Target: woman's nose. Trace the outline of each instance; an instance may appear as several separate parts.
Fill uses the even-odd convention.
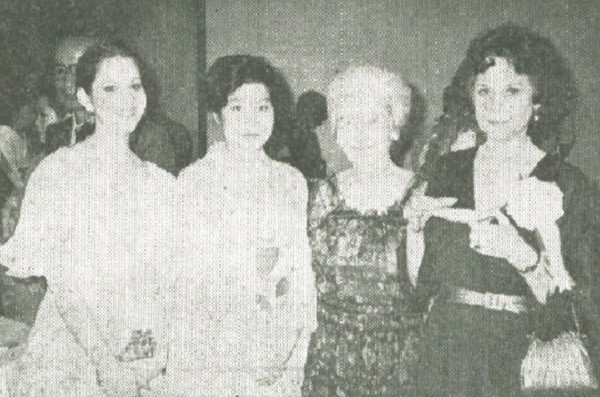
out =
[[[486,106],[488,111],[495,115],[502,115],[504,111],[506,103],[505,102],[504,98],[499,94],[491,94],[488,99]]]

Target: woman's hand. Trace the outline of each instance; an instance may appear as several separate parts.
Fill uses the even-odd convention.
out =
[[[481,254],[505,259],[514,267],[520,271],[525,271],[535,266],[538,261],[538,254],[535,249],[525,242],[519,234],[517,230],[508,220],[503,214],[498,214],[488,219],[471,223],[470,242],[470,247]],[[499,222],[492,222],[496,218]]]
[[[111,357],[102,361],[98,366],[96,372],[98,386],[109,396],[122,397],[139,397],[140,395],[138,377],[137,373],[132,369],[125,367],[115,359]]]
[[[423,195],[426,188],[426,183],[423,186],[416,189],[404,208],[404,216],[408,221],[408,227],[415,232],[420,232],[423,228],[428,219],[432,216],[436,209],[450,207],[456,203],[458,199],[450,197],[444,197],[436,198]]]
[[[285,366],[281,365],[282,366],[277,366],[266,368],[262,368],[259,370],[256,382],[261,386],[266,387],[270,386],[276,382],[282,376],[285,371]]]

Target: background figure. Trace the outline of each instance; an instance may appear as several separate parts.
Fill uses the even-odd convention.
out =
[[[325,163],[326,172],[326,176],[329,177],[347,169],[351,168],[352,165],[338,143],[336,138],[335,131],[328,121],[327,103],[326,98],[319,93],[312,94],[315,99],[309,109],[316,116],[316,120],[324,118],[322,122],[314,129],[320,146],[321,155]],[[321,100],[320,96],[317,100],[317,95],[323,96]]]
[[[405,167],[414,170],[419,170],[420,165],[413,149],[418,146],[415,144],[424,138],[425,134],[425,120],[427,113],[427,106],[425,98],[419,88],[412,84],[408,84],[411,90],[411,107],[406,122],[402,127],[400,131],[400,138],[396,141],[392,142],[390,149],[390,157],[395,164],[400,167]]]
[[[55,98],[53,104],[59,120],[56,124],[48,126],[46,137],[46,152],[51,153],[62,146],[71,146],[89,136],[93,131],[91,116],[77,100],[76,95],[75,73],[78,60],[88,48],[96,42],[95,38],[82,36],[64,37],[59,41],[54,49],[51,70]]]
[[[311,182],[309,201],[309,236],[313,253],[312,258],[318,284],[318,327],[311,340],[303,390],[307,396],[410,396],[414,389],[417,344],[421,330],[421,316],[411,312],[412,289],[407,276],[404,252],[406,223],[402,217],[403,199],[412,186],[413,173],[396,165],[390,157],[390,147],[394,141],[402,140],[399,135],[409,113],[411,90],[398,75],[373,66],[351,68],[337,75],[328,88],[328,105],[331,124],[341,147],[353,166],[327,179]]]
[[[297,134],[294,135],[290,141],[289,147],[291,154],[291,165],[299,169],[307,179],[324,178],[326,174],[326,164],[321,155],[321,149],[319,144],[319,140],[316,134],[316,129],[321,126],[327,119],[327,107],[326,98],[321,94],[315,91],[307,91],[299,96],[296,105],[296,115],[298,126]]]

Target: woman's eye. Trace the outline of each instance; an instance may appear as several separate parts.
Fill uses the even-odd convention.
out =
[[[141,83],[135,83],[131,85],[131,88],[135,91],[139,91],[143,89],[141,88],[143,88]]]
[[[237,112],[241,111],[241,106],[239,105],[232,105],[230,108],[232,111]]]
[[[271,106],[266,104],[264,105],[259,106],[259,111],[264,112],[269,111]]]
[[[104,86],[103,89],[104,92],[112,93],[116,91],[116,87],[113,85],[107,85],[109,86]]]
[[[481,87],[476,90],[477,95],[482,96],[488,95],[490,91],[489,88],[485,87]]]
[[[510,95],[515,95],[519,93],[521,91],[520,88],[516,87],[509,87],[508,86],[507,91]]]

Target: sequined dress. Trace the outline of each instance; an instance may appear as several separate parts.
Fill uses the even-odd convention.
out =
[[[411,395],[413,388],[414,370],[417,357],[417,342],[420,338],[422,322],[421,317],[412,310],[412,287],[406,274],[405,247],[405,222],[400,204],[393,204],[383,215],[375,212],[362,213],[346,205],[337,188],[336,177],[314,182],[310,190],[309,207],[309,235],[313,252],[312,264],[317,276],[318,300],[318,327],[312,338],[305,372],[304,391],[310,396],[360,396]]]

